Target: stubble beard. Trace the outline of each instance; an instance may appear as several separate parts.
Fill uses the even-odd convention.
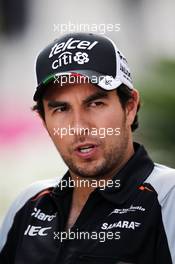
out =
[[[89,178],[94,179],[106,178],[111,172],[111,171],[115,171],[117,172],[121,167],[121,163],[122,165],[125,158],[128,147],[129,138],[128,133],[125,129],[121,130],[124,134],[125,135],[119,136],[118,137],[118,143],[114,144],[111,143],[106,150],[104,148],[104,155],[101,161],[97,160],[95,165],[95,160],[84,161],[84,163],[82,166],[78,166],[74,161],[73,159],[65,155],[61,155],[64,161],[68,167],[70,171],[72,171],[76,176],[87,179]]]

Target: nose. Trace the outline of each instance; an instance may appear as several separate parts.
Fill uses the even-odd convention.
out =
[[[71,121],[70,125],[72,130],[76,131],[76,135],[84,135],[89,134],[87,133],[91,131],[90,130],[91,124],[90,126],[91,121],[89,116],[88,115],[88,114],[83,111],[77,110],[75,110],[72,114]]]

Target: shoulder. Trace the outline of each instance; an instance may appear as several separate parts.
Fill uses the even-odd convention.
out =
[[[150,175],[146,180],[147,183],[151,184],[157,193],[158,200],[161,207],[162,220],[163,222],[165,232],[167,237],[169,248],[173,262],[174,264],[175,262],[175,227],[174,223],[175,207],[175,169],[159,164],[155,163],[154,169]]]
[[[152,172],[146,180],[145,182],[151,184],[157,193],[158,194],[158,198],[160,203],[163,204],[170,195],[175,197],[175,169],[165,166],[161,164],[155,163],[154,166],[154,168]]]
[[[30,199],[34,197],[38,194],[42,193],[46,191],[50,188],[54,188],[59,182],[61,178],[60,179],[56,178],[57,179],[46,180],[38,181],[30,185],[24,190],[21,193],[15,200],[10,207],[5,217],[4,218],[2,225],[0,229],[0,238],[1,236],[0,245],[0,250],[2,249],[4,245],[7,238],[8,233],[11,228],[13,224],[14,219],[16,215]]]
[[[45,191],[50,188],[54,187],[58,184],[59,180],[60,179],[53,179],[49,180],[44,180],[35,182],[30,185],[24,190],[19,195],[13,203],[9,211],[18,211],[27,201],[35,196],[41,192]]]

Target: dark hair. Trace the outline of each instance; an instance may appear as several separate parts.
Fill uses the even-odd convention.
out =
[[[120,102],[123,108],[124,110],[129,100],[133,98],[133,94],[131,89],[126,86],[126,85],[123,84],[121,85],[116,89],[116,93],[118,94]],[[133,122],[131,126],[131,130],[134,131],[138,128],[139,124],[138,119],[138,112],[140,108],[140,103],[139,101],[137,108],[137,112]]]
[[[122,84],[116,90],[117,95],[118,93],[119,99],[123,109],[125,109],[126,106],[129,100],[133,98],[132,90],[127,87],[126,85]],[[43,103],[43,99],[42,96],[41,96],[34,106],[33,105],[32,110],[37,112],[41,118],[45,121],[45,115]],[[138,122],[138,113],[140,106],[140,102],[137,107],[137,112],[134,120],[131,126],[131,130],[134,131],[138,128],[139,123]]]
[[[32,107],[32,110],[37,112],[41,118],[45,121],[45,115],[43,103],[43,97],[42,96],[37,100],[36,104]]]

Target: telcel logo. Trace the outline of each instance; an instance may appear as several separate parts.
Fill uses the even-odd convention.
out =
[[[31,215],[32,216],[38,219],[38,220],[45,221],[49,221],[49,222],[53,220],[53,218],[57,217],[56,216],[56,212],[54,215],[48,215],[42,212],[41,209],[34,208],[34,210]]]
[[[86,41],[76,40],[73,38],[69,38],[67,42],[56,43],[51,49],[51,51],[49,55],[49,59],[50,58],[55,55],[61,52],[67,50],[65,49],[69,50],[76,49],[91,50],[96,44],[97,46],[98,41],[93,41],[95,42]]]

